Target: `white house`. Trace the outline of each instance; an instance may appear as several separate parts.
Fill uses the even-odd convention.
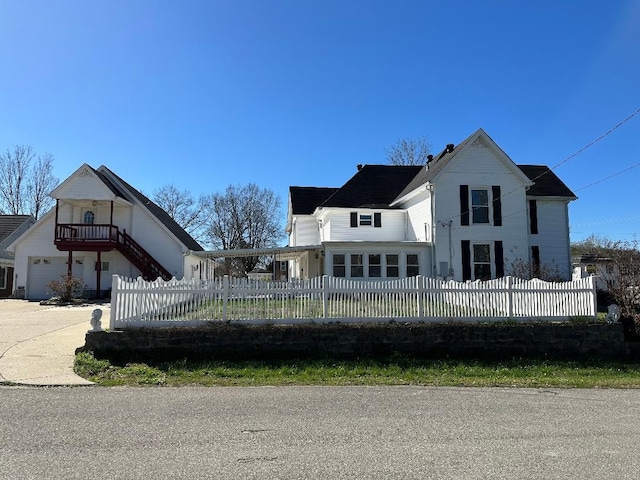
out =
[[[563,278],[571,279],[568,210],[568,203],[577,198],[547,166],[516,165],[481,128],[457,146],[450,144],[438,155],[430,156],[425,166],[359,165],[357,173],[340,188],[290,187],[287,224],[290,248],[307,246],[307,251],[290,262],[291,278],[311,277],[323,274],[358,279],[386,279],[417,275],[467,280],[497,278],[508,274],[516,263],[551,265]]]
[[[56,201],[56,206],[13,242],[7,249],[14,252],[14,295],[32,299],[41,299],[51,297],[46,284],[69,272],[84,281],[88,295],[102,297],[110,290],[112,274],[149,279],[190,278],[202,275],[206,270],[203,259],[192,254],[203,248],[161,208],[106,167],[95,169],[85,163],[50,194]]]

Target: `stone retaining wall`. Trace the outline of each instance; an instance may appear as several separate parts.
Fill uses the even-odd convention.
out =
[[[193,328],[129,329],[111,332],[88,332],[83,350],[93,352],[97,358],[108,358],[114,361],[164,361],[179,359],[253,359],[331,357],[342,358],[387,356],[396,353],[430,358],[461,357],[493,358],[531,357],[561,359],[624,358],[628,353],[621,324],[474,324],[388,323],[384,324],[340,324],[316,325],[258,326],[217,325]]]

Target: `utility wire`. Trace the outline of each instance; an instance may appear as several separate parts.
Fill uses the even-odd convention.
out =
[[[558,167],[566,163],[603,139],[629,121],[637,115],[640,114],[640,107],[632,113],[605,132],[560,162],[550,168],[541,174],[530,180],[534,182]],[[623,170],[597,180],[585,186],[581,187],[575,191],[583,190],[634,168],[640,166],[640,162]],[[445,223],[461,217],[460,213],[437,223]],[[515,189],[500,195],[501,199],[515,192],[519,191],[519,189]],[[526,210],[521,210],[504,216],[506,217],[520,214]],[[460,227],[454,227],[457,231]],[[544,200],[542,203],[546,203]]]

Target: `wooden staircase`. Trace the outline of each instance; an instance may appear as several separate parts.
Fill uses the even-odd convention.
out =
[[[152,281],[161,278],[165,280],[169,280],[173,277],[168,270],[167,270],[153,257],[130,236],[125,232],[118,232],[118,239],[116,245],[117,250],[121,253],[137,268],[141,271],[142,276],[145,280]]]

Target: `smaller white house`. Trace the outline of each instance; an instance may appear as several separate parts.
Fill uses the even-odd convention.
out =
[[[201,277],[207,274],[207,260],[192,254],[204,249],[160,207],[105,166],[95,169],[85,163],[50,193],[57,205],[7,247],[15,255],[13,277],[14,295],[32,299],[45,299],[52,295],[46,285],[52,280],[59,280],[62,275],[70,274],[83,280],[87,296],[106,297],[110,292],[112,275],[116,274],[134,278],[140,276],[148,280]]]
[[[14,256],[12,252],[7,251],[7,247],[28,229],[32,225],[36,222],[32,215],[0,215],[0,298],[5,298],[11,296],[13,292],[14,264]]]

